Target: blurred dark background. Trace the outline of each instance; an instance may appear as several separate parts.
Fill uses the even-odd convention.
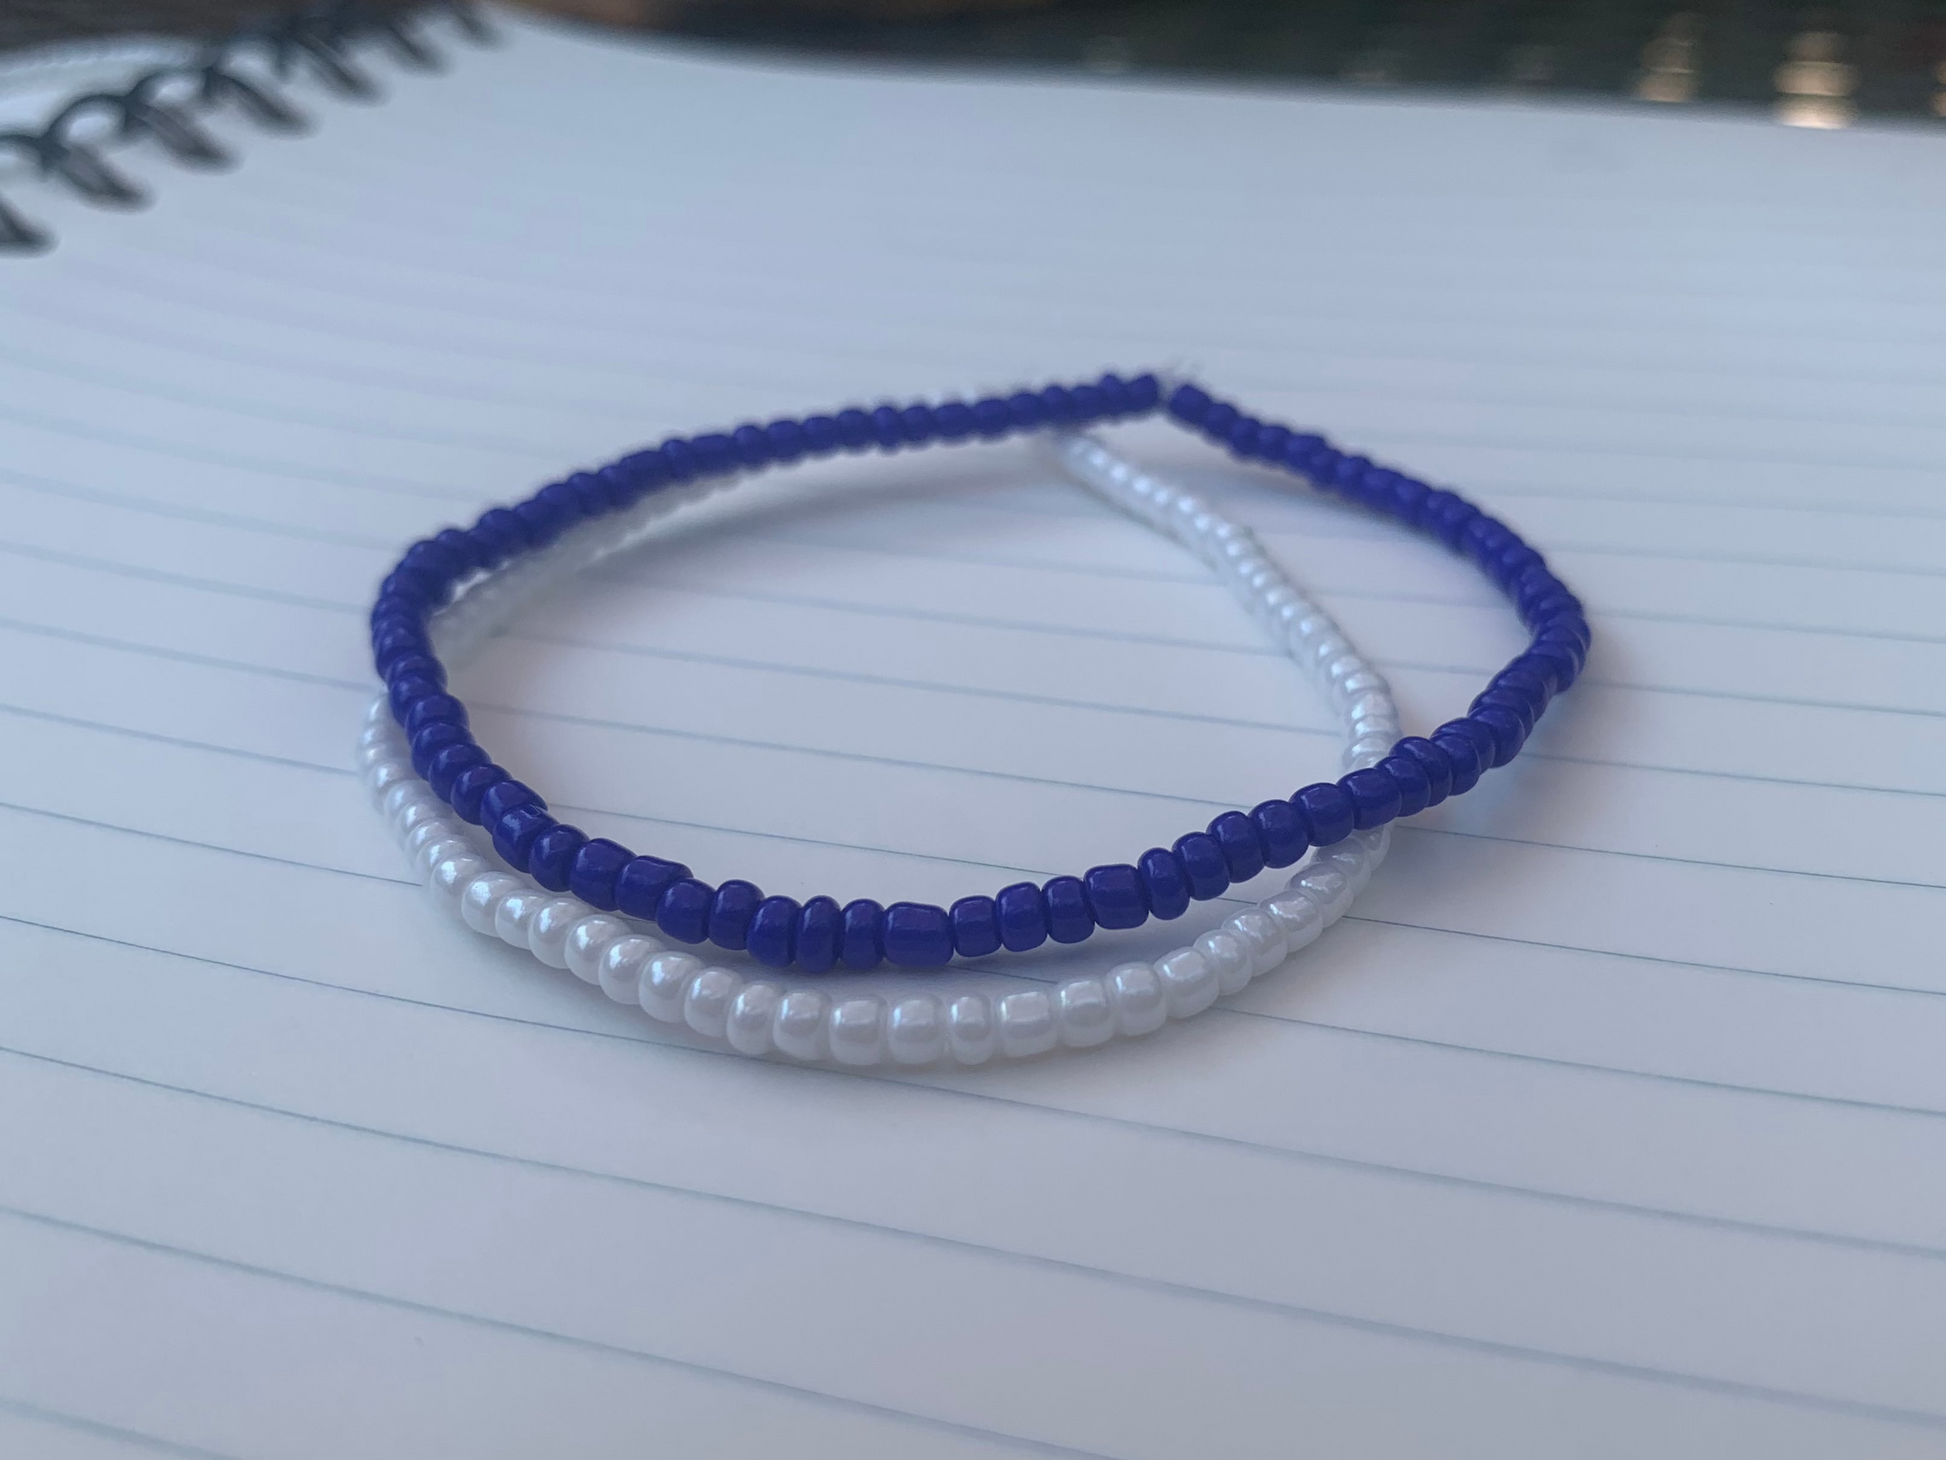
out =
[[[540,7],[614,25],[649,28],[724,44],[869,57],[1330,82],[1343,85],[1621,97],[1661,106],[1712,104],[1770,108],[1782,121],[1840,127],[1862,116],[1946,122],[1946,0],[1858,0],[1811,6],[1779,0],[1703,0],[1685,5],[1647,0],[994,0],[538,0]],[[0,12],[0,49],[127,31],[191,34],[221,29],[264,9],[220,0],[6,0]]]

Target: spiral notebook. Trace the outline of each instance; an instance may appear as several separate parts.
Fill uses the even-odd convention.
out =
[[[0,342],[0,1453],[24,1456],[1365,1456],[1946,1455],[1946,449],[1940,138],[1917,131],[1792,132],[1754,117],[829,65],[601,36],[501,13],[484,45],[435,14],[411,32],[444,65],[415,71],[378,43],[317,40],[378,93],[346,97],[302,45],[255,80],[308,129],[280,136],[227,102],[181,113],[230,165],[185,167],[151,136],[87,151],[149,206],[97,207],[56,176],[0,175],[10,215],[51,247],[0,262],[9,326]],[[667,433],[842,404],[1169,364],[1475,495],[1537,543],[1589,602],[1600,640],[1586,679],[1479,793],[1409,823],[1353,916],[1280,974],[1151,1040],[1006,1067],[873,1078],[740,1059],[686,1040],[437,916],[407,875],[349,769],[370,680],[360,620],[387,559],[409,538]],[[1057,481],[1030,451],[986,447],[781,476],[604,570],[502,640],[469,681],[494,744],[588,826],[772,888],[940,899],[1120,856],[1331,770],[1330,719],[1200,566]],[[1244,518],[1381,660],[1415,730],[1454,715],[1517,643],[1514,616],[1458,561],[1148,425],[1115,439]],[[1182,941],[1181,923],[992,973],[1021,979]]]

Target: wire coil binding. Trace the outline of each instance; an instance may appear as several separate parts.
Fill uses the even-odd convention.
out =
[[[360,0],[327,0],[265,20],[252,22],[205,44],[192,60],[147,68],[122,91],[91,91],[68,100],[37,130],[0,130],[0,149],[24,156],[40,175],[59,180],[92,205],[117,208],[143,207],[148,195],[107,161],[98,143],[77,139],[78,125],[101,116],[111,122],[108,141],[152,141],[181,165],[209,169],[229,165],[230,154],[197,122],[196,113],[230,103],[267,131],[302,132],[307,120],[289,101],[239,68],[250,57],[260,58],[279,82],[306,68],[333,92],[354,99],[374,99],[378,89],[359,63],[357,52],[375,45],[390,53],[397,63],[416,70],[438,70],[443,58],[416,30],[421,18],[443,12],[475,43],[488,43],[493,35],[469,0],[437,0],[401,7]],[[0,252],[36,254],[53,246],[53,236],[0,198]]]

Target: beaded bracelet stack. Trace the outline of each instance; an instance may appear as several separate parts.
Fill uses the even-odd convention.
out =
[[[545,888],[654,925],[672,941],[741,950],[768,967],[937,969],[951,960],[1085,940],[1095,932],[1181,916],[1192,902],[1220,896],[1230,885],[1463,793],[1518,752],[1553,696],[1575,682],[1591,642],[1581,604],[1514,531],[1458,496],[1334,447],[1322,437],[1254,418],[1188,383],[1169,390],[1166,414],[1243,457],[1291,472],[1316,487],[1397,519],[1471,558],[1512,600],[1533,638],[1458,718],[1423,736],[1353,747],[1367,761],[1340,778],[1216,817],[1208,826],[1126,862],[939,905],[769,896],[741,878],[711,886],[679,862],[634,852],[554,819],[539,794],[500,768],[470,734],[465,706],[446,691],[446,673],[429,632],[429,617],[473,577],[555,543],[572,530],[665,494],[832,452],[890,451],[1128,419],[1154,412],[1164,396],[1158,377],[1105,375],[1092,383],[962,401],[855,409],[671,440],[548,486],[528,500],[412,545],[383,584],[371,618],[373,653],[391,711],[408,738],[413,766],[458,818],[484,829],[501,859]],[[1225,573],[1246,586],[1269,582],[1274,569],[1247,537],[1208,540]],[[1352,678],[1339,635],[1310,645],[1326,672]],[[1300,634],[1300,620],[1278,619],[1286,637]]]
[[[926,1064],[949,1056],[964,1066],[1150,1033],[1172,1018],[1186,1018],[1282,964],[1342,915],[1386,853],[1388,829],[1359,831],[1310,862],[1284,889],[1167,955],[994,998],[981,990],[911,992],[891,1000],[866,991],[835,998],[819,988],[744,977],[667,946],[622,918],[542,887],[529,875],[495,870],[459,821],[406,762],[409,751],[383,697],[372,706],[359,757],[369,786],[431,895],[477,932],[489,934],[602,988],[610,997],[752,1055],[779,1053],[802,1060],[831,1059],[850,1066]],[[1231,588],[1321,686],[1347,726],[1349,767],[1372,765],[1399,734],[1396,711],[1384,679],[1349,648],[1336,625],[1273,567],[1237,575],[1234,564],[1264,557],[1252,536],[1198,499],[1136,471],[1091,440],[1068,436],[1057,443],[1057,459],[1076,480],[1227,572]],[[620,534],[579,532],[522,565],[478,580],[433,619],[434,633],[451,658],[462,655],[564,577],[610,553],[642,525],[643,506],[627,512]]]

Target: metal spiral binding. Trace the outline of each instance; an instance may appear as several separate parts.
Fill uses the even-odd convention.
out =
[[[113,123],[110,140],[151,140],[181,164],[204,169],[227,166],[231,157],[195,119],[195,112],[231,103],[265,129],[283,132],[303,131],[306,119],[282,97],[234,67],[243,58],[259,54],[279,81],[307,67],[332,91],[351,98],[371,99],[378,90],[354,57],[355,50],[374,43],[388,50],[399,64],[422,70],[438,69],[442,58],[413,28],[420,16],[443,11],[473,42],[487,43],[493,36],[469,0],[435,0],[400,9],[363,0],[328,0],[268,20],[251,23],[208,43],[193,60],[146,69],[123,91],[88,92],[67,102],[38,130],[0,131],[0,148],[26,156],[40,175],[59,179],[84,199],[99,206],[134,209],[148,202],[144,192],[109,163],[97,145],[77,140],[73,131],[84,119],[106,115]],[[0,252],[37,253],[52,247],[52,235],[0,199]],[[188,94],[177,98],[164,94],[186,86]]]

